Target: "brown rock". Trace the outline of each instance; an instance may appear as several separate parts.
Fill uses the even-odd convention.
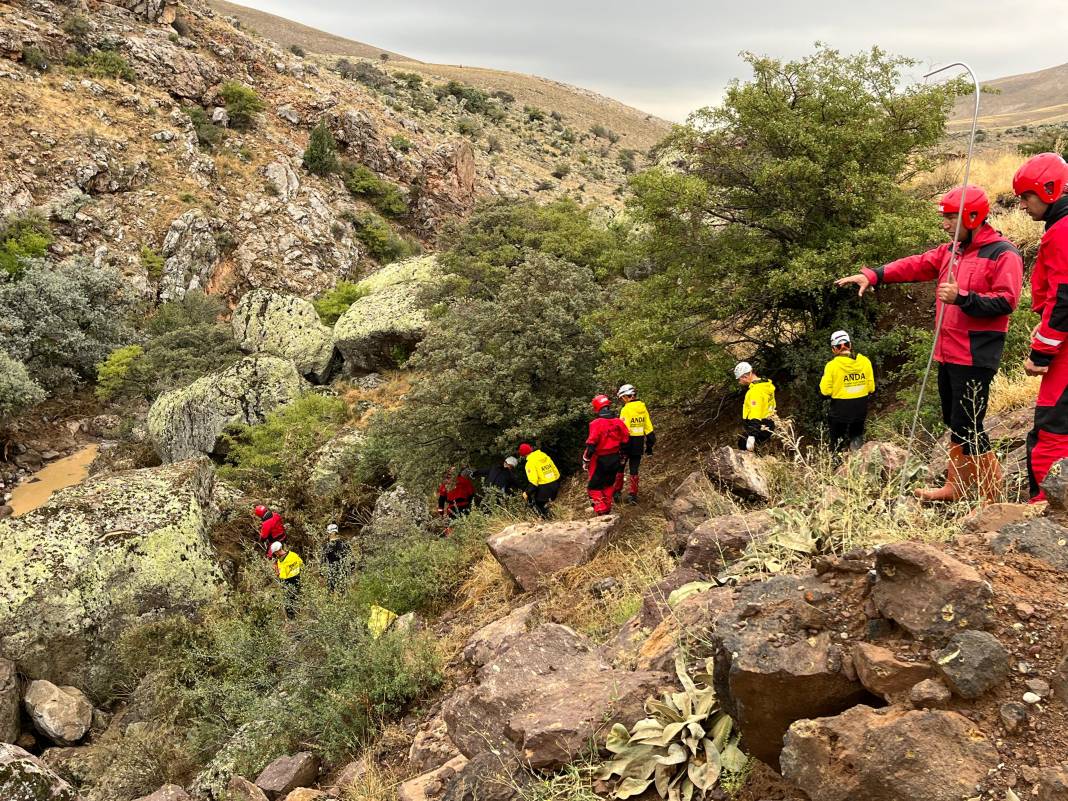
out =
[[[851,454],[848,462],[841,465],[836,472],[840,476],[848,475],[851,471],[868,475],[884,482],[894,480],[905,467],[908,454],[903,448],[888,442],[868,441],[859,450]]]
[[[1030,713],[1026,705],[1018,702],[1009,702],[1002,705],[999,709],[999,716],[1006,730],[1010,734],[1016,734],[1023,730],[1029,718]]]
[[[447,727],[444,720],[440,715],[436,715],[420,728],[416,734],[409,751],[409,764],[413,771],[427,773],[450,761],[461,753],[449,737]]]
[[[308,788],[297,788],[286,795],[284,801],[327,801],[331,796],[327,793],[318,789]]]
[[[1050,682],[1053,695],[1063,704],[1068,705],[1068,651],[1061,658],[1051,677]]]
[[[747,500],[766,502],[769,496],[767,479],[761,469],[757,457],[747,452],[725,446],[711,453],[707,467],[708,476],[729,491]]]
[[[692,533],[687,541],[680,565],[710,575],[718,573],[731,562],[737,560],[751,541],[765,537],[776,524],[770,515],[763,510],[746,514],[726,515],[712,518],[700,524]]]
[[[665,534],[664,544],[666,549],[673,554],[678,554],[683,551],[693,531],[703,522],[713,516],[712,507],[716,492],[703,472],[695,470],[677,488],[669,501],[665,503],[664,509],[668,522]]]
[[[933,546],[914,542],[901,542],[881,547],[876,554],[876,581],[872,590],[872,598],[879,612],[884,616],[895,621],[917,637],[926,637],[941,641],[966,628],[981,629],[988,625],[992,615],[992,590],[974,569],[943,553]]]
[[[638,616],[641,627],[652,628],[659,624],[669,612],[668,600],[672,592],[687,584],[698,581],[705,580],[705,576],[698,571],[690,568],[676,567],[661,580],[644,592],[642,599],[642,605]]]
[[[594,650],[590,642],[565,626],[545,624],[533,630],[479,670],[476,682],[458,689],[442,706],[450,738],[467,758],[494,749],[501,755],[514,756],[535,769],[549,769],[565,764],[601,737],[608,722],[632,723],[644,715],[643,702],[671,680],[666,674],[612,669]]]
[[[58,745],[70,746],[75,744],[87,734],[92,725],[93,707],[78,689],[71,687],[59,687],[45,680],[34,680],[28,685],[23,701],[26,710],[39,733]]]
[[[998,762],[998,753],[971,722],[953,711],[908,711],[895,707],[878,710],[859,705],[835,717],[796,721],[787,733],[781,760],[783,776],[801,788],[812,798],[827,801],[956,801],[975,795],[975,787]]]
[[[1063,765],[1056,767],[1050,767],[1043,770],[1040,776],[1035,797],[1038,801],[1068,801],[1068,765]]]
[[[829,630],[809,634],[826,616],[824,611],[806,600],[832,597],[832,588],[813,577],[781,576],[763,582],[748,584],[734,590],[733,605],[720,614],[709,637],[715,658],[715,687],[726,711],[732,716],[750,754],[776,768],[784,734],[795,720],[836,714],[859,703],[875,701],[862,686],[844,670],[848,659]]]
[[[18,740],[20,732],[20,713],[21,687],[15,663],[9,660],[0,658],[0,743],[14,743]]]
[[[398,789],[397,794],[398,801],[432,801],[443,795],[448,783],[467,763],[467,758],[461,755],[456,757],[435,770],[422,775],[401,784]]]
[[[529,774],[522,768],[517,760],[488,752],[484,752],[472,758],[450,781],[447,789],[441,801],[517,801],[528,797],[522,791],[532,780]]]
[[[1006,526],[991,540],[990,547],[996,553],[1001,554],[1010,551],[1026,554],[1046,562],[1059,570],[1068,571],[1068,528],[1060,525],[1047,518],[1039,517]]]
[[[227,786],[227,795],[228,801],[268,801],[267,795],[257,786],[243,777],[235,774],[230,780]]]
[[[853,650],[853,662],[858,679],[865,688],[891,702],[904,697],[919,683],[932,677],[934,673],[933,668],[925,663],[913,663],[900,660],[889,649],[866,643],[857,643]]]
[[[949,688],[939,679],[932,678],[921,681],[912,688],[909,693],[909,700],[916,708],[924,708],[939,709],[945,707],[951,699],[952,694]]]
[[[138,801],[191,801],[191,797],[186,792],[183,788],[177,785],[169,784],[163,786],[152,794],[135,799]]]
[[[1040,487],[1045,493],[1051,512],[1063,514],[1068,511],[1068,459],[1062,459],[1052,464]]]
[[[270,763],[257,777],[255,784],[271,801],[282,799],[293,790],[302,787],[307,787],[316,783],[319,771],[319,758],[310,752],[300,752],[293,755],[282,756]]]
[[[464,648],[463,657],[470,664],[479,667],[494,658],[518,636],[525,634],[536,613],[537,603],[531,603],[513,610],[510,614],[479,629],[469,638]]]
[[[410,207],[413,219],[417,225],[426,231],[434,230],[445,218],[466,214],[473,208],[476,197],[476,180],[474,152],[469,142],[461,141],[440,146],[425,160],[421,171],[412,186]]]
[[[336,796],[340,795],[346,791],[353,785],[361,780],[368,772],[370,768],[370,760],[366,755],[347,764],[339,771],[327,791]]]
[[[979,507],[962,520],[961,525],[964,530],[972,533],[993,532],[998,531],[1008,525],[1020,522],[1034,516],[1036,511],[1034,506],[1026,503],[995,503]]]
[[[492,554],[512,578],[526,591],[537,589],[553,574],[588,562],[608,541],[610,535],[619,519],[618,515],[607,515],[584,520],[515,524],[488,538],[487,544]]]
[[[727,587],[709,589],[685,598],[666,614],[664,618],[641,644],[637,651],[635,666],[638,670],[673,672],[676,652],[680,646],[707,642],[710,630],[719,616],[732,607],[732,590]]]

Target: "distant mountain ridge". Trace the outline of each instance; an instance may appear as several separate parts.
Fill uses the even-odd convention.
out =
[[[981,97],[979,127],[996,130],[1025,125],[1068,123],[1068,63],[1033,72],[1005,77],[983,82],[983,88],[999,90],[997,94],[985,93]],[[957,103],[952,116],[951,128],[959,128],[964,126],[970,121],[972,102],[969,98]]]

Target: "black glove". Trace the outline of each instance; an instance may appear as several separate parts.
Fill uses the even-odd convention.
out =
[[[653,454],[653,449],[650,447],[646,447],[644,456],[651,457]]]

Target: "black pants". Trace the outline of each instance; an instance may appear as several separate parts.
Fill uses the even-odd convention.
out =
[[[848,449],[854,441],[863,443],[868,405],[868,397],[853,399],[831,399],[830,404],[830,412],[828,420],[829,430],[829,445],[832,452],[841,452]]]
[[[288,579],[282,579],[281,581],[283,592],[283,603],[286,616],[291,619],[294,617],[297,603],[299,598],[299,575]]]
[[[996,372],[996,369],[961,365],[939,363],[938,386],[941,403],[943,421],[950,430],[952,442],[960,444],[965,455],[975,455],[990,451],[990,442],[984,428],[984,421],[988,403],[990,385]]]
[[[560,478],[555,481],[533,487],[528,493],[528,498],[529,502],[538,512],[543,517],[549,517],[549,504],[556,499],[560,488]]]
[[[629,475],[635,476],[639,475],[640,463],[645,450],[645,435],[641,436],[632,436],[629,440],[623,447],[623,452],[625,459],[625,463],[620,463],[620,472],[629,471]]]
[[[587,485],[587,489],[600,490],[607,489],[614,486],[617,475],[623,467],[623,460],[619,452],[593,456],[592,468]]]
[[[738,450],[746,450],[747,438],[754,435],[757,445],[761,445],[767,442],[772,438],[775,427],[773,419],[748,419],[743,421],[743,431],[740,435],[738,441]]]

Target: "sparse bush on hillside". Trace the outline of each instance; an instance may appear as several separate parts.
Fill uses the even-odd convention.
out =
[[[325,325],[332,326],[345,312],[355,302],[368,294],[367,289],[359,284],[341,280],[334,287],[312,302],[321,320]]]
[[[298,44],[294,44],[289,47],[289,51],[294,55],[303,58],[307,55],[305,49]]]
[[[383,218],[374,213],[368,212],[351,218],[357,237],[364,245],[373,257],[383,265],[415,255],[418,248],[398,235]]]
[[[531,106],[524,106],[524,114],[527,120],[531,122],[537,122],[545,120],[546,116],[546,112],[539,108]]]
[[[11,277],[17,277],[28,260],[45,257],[53,238],[48,222],[42,215],[32,212],[12,215],[0,222],[0,273],[5,273]]]
[[[412,141],[405,136],[397,133],[390,138],[390,143],[393,148],[402,153],[407,153],[411,151],[414,145],[413,145]]]
[[[45,399],[46,393],[30,375],[23,363],[11,357],[0,348],[0,426]]]
[[[418,90],[423,84],[423,76],[418,73],[401,71],[393,74],[393,78],[406,86],[410,90]]]
[[[395,184],[378,176],[367,167],[359,163],[351,162],[344,166],[342,176],[345,187],[354,196],[368,201],[382,214],[392,217],[402,216],[408,212],[408,202],[405,193]]]
[[[476,139],[481,135],[482,127],[478,121],[471,117],[466,116],[460,118],[457,122],[457,130],[461,135]]]
[[[596,124],[589,129],[593,135],[598,138],[607,140],[613,144],[619,141],[621,135],[601,124]]]
[[[225,105],[231,127],[238,130],[244,130],[253,127],[257,114],[264,110],[265,106],[263,101],[255,90],[239,82],[230,80],[223,83],[219,91]]]
[[[96,396],[103,400],[108,400],[119,394],[128,383],[130,378],[130,373],[134,363],[144,355],[144,347],[135,344],[121,347],[113,350],[105,360],[97,365],[97,385],[95,391]]]
[[[637,151],[630,149],[622,149],[619,154],[617,160],[619,164],[626,174],[633,174],[637,169],[636,156],[637,158]]]
[[[510,92],[503,90],[496,90],[492,92],[490,96],[498,100],[505,105],[510,105],[515,102],[515,96]]]
[[[107,49],[96,49],[85,55],[77,53],[68,53],[67,64],[94,78],[102,78],[121,79],[131,83],[137,81],[137,75],[126,59],[118,51]]]
[[[487,139],[486,148],[488,153],[492,154],[502,152],[503,150],[503,146],[499,138],[495,135],[491,134]]]
[[[388,93],[394,86],[392,78],[372,63],[365,61],[351,62],[345,59],[340,59],[337,63],[337,68],[342,77],[354,80],[374,90]]]
[[[310,173],[320,176],[324,176],[339,171],[340,165],[335,138],[324,120],[319,122],[311,132],[308,145],[303,155],[303,164]]]
[[[192,122],[199,146],[204,150],[209,151],[222,142],[226,134],[225,129],[214,124],[205,110],[199,106],[193,105],[183,109]]]
[[[75,13],[66,17],[62,24],[62,30],[77,43],[82,43],[91,31],[91,24],[87,18],[80,14]]]
[[[188,18],[182,15],[177,15],[171,25],[171,26],[176,33],[181,37],[188,37],[191,32],[191,27]]]
[[[343,79],[353,79],[355,76],[355,66],[352,62],[345,58],[339,58],[335,65],[335,69]]]
[[[1059,153],[1068,159],[1068,125],[1047,128],[1038,133],[1030,139],[1017,147],[1021,155],[1030,156],[1040,153],[1049,152]]]
[[[22,54],[22,61],[26,66],[43,73],[49,66],[49,60],[43,50],[35,45],[31,45],[23,49]]]
[[[565,161],[559,161],[554,167],[551,173],[552,176],[558,179],[563,179],[569,175],[571,171],[571,165]]]
[[[492,104],[487,94],[476,88],[451,79],[447,84],[435,87],[434,92],[440,98],[451,96],[456,98],[469,112],[484,114],[492,108]]]
[[[165,260],[151,248],[145,244],[140,250],[140,263],[149,279],[153,281],[157,281],[161,278],[164,268]]]
[[[535,191],[542,192],[552,190],[555,186],[554,182],[547,179],[543,179],[538,181],[534,187]]]

